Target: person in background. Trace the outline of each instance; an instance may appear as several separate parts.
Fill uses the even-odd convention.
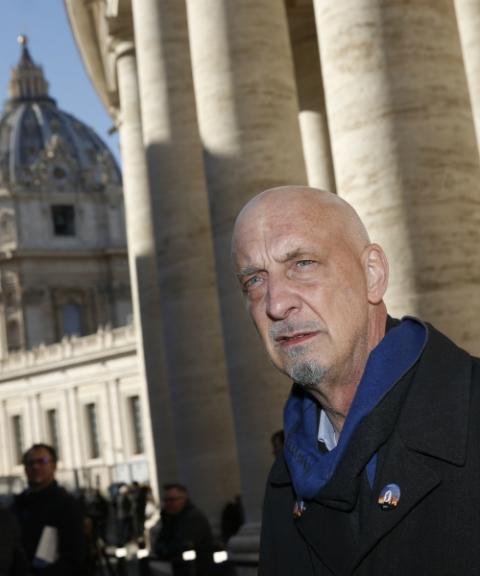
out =
[[[161,517],[161,530],[154,544],[155,555],[161,560],[172,562],[173,576],[188,576],[192,574],[190,562],[183,559],[183,552],[190,550],[195,550],[195,576],[211,576],[214,569],[213,559],[214,543],[211,526],[206,516],[190,501],[187,488],[180,484],[171,483],[163,487],[164,496]]]
[[[27,576],[27,563],[22,546],[19,526],[14,516],[6,509],[0,508],[0,576]]]
[[[55,450],[49,445],[40,443],[33,446],[22,456],[29,487],[15,498],[12,509],[20,525],[22,540],[31,574],[46,576],[83,576],[87,553],[84,530],[84,519],[79,502],[56,482],[55,477],[57,458]]]
[[[284,447],[285,439],[284,430],[277,430],[271,437],[272,453],[275,458],[281,453]]]
[[[241,495],[236,495],[233,501],[230,501],[226,503],[222,511],[220,525],[222,542],[226,545],[229,541],[231,537],[238,533],[245,520],[244,508],[243,507]]]
[[[131,488],[133,504],[134,518],[134,533],[136,538],[141,542],[143,542],[145,538],[145,527],[146,511],[147,499],[150,492],[150,487],[144,484],[140,485],[136,480],[132,484]]]

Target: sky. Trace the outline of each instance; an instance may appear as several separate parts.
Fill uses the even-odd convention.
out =
[[[35,63],[41,65],[49,85],[50,96],[54,98],[61,109],[72,114],[93,128],[106,143],[120,162],[118,135],[109,135],[108,131],[113,124],[84,69],[69,23],[63,0],[0,0],[0,107],[8,98],[8,86],[12,68],[18,63],[21,51],[16,38],[21,34],[27,34],[30,53]]]

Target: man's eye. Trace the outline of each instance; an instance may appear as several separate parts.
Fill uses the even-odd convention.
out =
[[[297,267],[302,268],[307,267],[313,264],[314,264],[315,261],[310,259],[305,259],[296,262]]]
[[[262,280],[261,276],[255,275],[257,276],[253,276],[250,278],[245,282],[244,281],[243,288],[244,290],[248,290],[254,287],[259,284]]]

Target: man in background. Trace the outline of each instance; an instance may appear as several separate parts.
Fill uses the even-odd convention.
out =
[[[22,547],[19,527],[16,520],[10,512],[0,507],[0,576],[27,576],[27,568],[26,561]]]
[[[210,524],[206,516],[190,501],[187,488],[180,484],[171,483],[163,486],[164,496],[162,501],[163,505],[161,516],[161,529],[154,546],[154,550],[157,557],[162,560],[171,562],[174,576],[188,576],[193,573],[197,576],[211,576],[214,568],[213,559],[214,543]],[[195,560],[184,559],[184,552],[195,551]],[[191,572],[189,562],[195,562],[195,571]]]
[[[20,524],[22,540],[31,574],[41,574],[45,576],[83,576],[86,558],[86,548],[84,530],[84,521],[79,502],[56,482],[55,477],[57,458],[55,450],[47,444],[35,444],[22,456],[29,487],[14,499],[13,510]]]

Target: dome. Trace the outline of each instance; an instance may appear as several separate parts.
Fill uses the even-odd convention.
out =
[[[72,115],[60,109],[48,93],[48,85],[41,68],[34,63],[30,55],[25,37],[20,37],[22,51],[19,63],[12,71],[9,94],[10,97],[0,118],[0,186],[34,188],[48,185],[50,189],[75,189],[102,192],[108,185],[121,185],[120,170],[111,152],[95,131]]]

